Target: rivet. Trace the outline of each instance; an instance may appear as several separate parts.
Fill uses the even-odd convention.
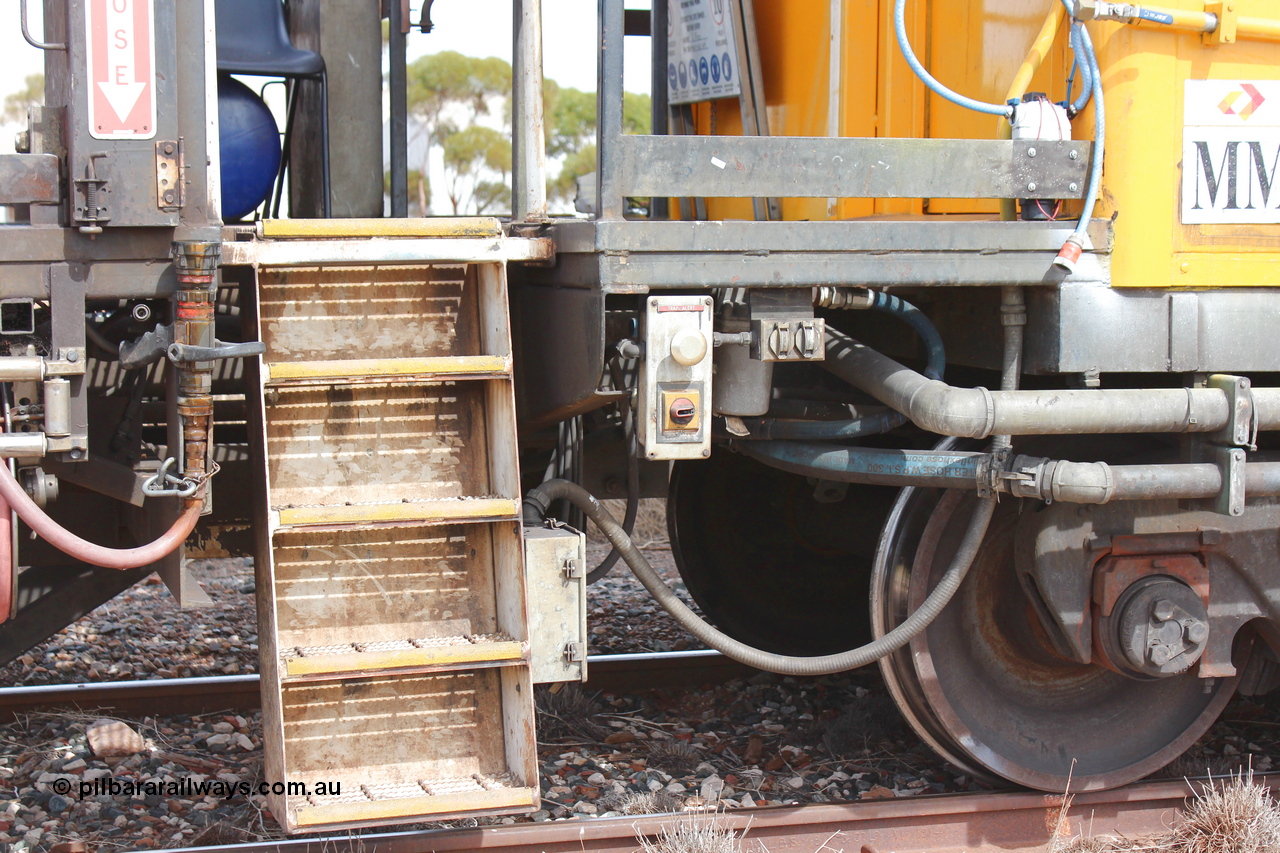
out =
[[[1180,270],[1182,273],[1186,273],[1190,271],[1190,263],[1185,261],[1180,264]]]

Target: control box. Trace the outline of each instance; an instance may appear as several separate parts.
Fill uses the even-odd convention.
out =
[[[638,427],[641,452],[649,460],[703,459],[710,455],[710,420],[713,331],[713,299],[708,296],[680,296],[662,295],[648,297],[642,328],[643,349],[638,380]]]

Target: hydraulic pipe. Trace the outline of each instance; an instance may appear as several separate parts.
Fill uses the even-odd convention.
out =
[[[1229,407],[1225,392],[1211,388],[988,391],[984,388],[963,389],[929,379],[828,326],[825,367],[850,384],[899,411],[923,429],[943,435],[984,438],[994,434],[1023,435],[1212,432],[1227,426]],[[1280,429],[1280,389],[1258,389],[1254,391],[1254,403],[1261,429]]]
[[[750,434],[737,437],[743,440],[793,439],[798,440],[843,440],[884,433],[903,424],[903,416],[896,412],[887,411],[859,418],[844,420],[795,420],[770,417],[741,419]]]
[[[553,500],[565,499],[583,511],[619,551],[636,576],[655,599],[683,626],[704,643],[735,661],[760,669],[785,675],[802,676],[836,673],[866,665],[903,647],[924,630],[950,601],[966,576],[988,528],[995,506],[995,497],[979,498],[963,538],[947,570],[919,608],[896,628],[877,640],[858,648],[830,655],[802,657],[775,654],[751,647],[723,633],[706,622],[681,601],[649,564],[647,560],[600,502],[577,484],[564,480],[550,480],[533,489],[525,498],[523,515],[526,524],[540,523]]]
[[[1034,75],[1047,56],[1057,35],[1062,23],[1066,18],[1066,8],[1058,3],[1051,3],[1051,8],[1036,38],[1033,42],[1005,97],[1006,103],[1020,101],[1025,94]]]
[[[738,442],[734,448],[751,458],[782,470],[834,481],[878,485],[976,489],[980,464],[990,458],[988,454],[978,452],[948,451],[926,451],[857,447],[846,447],[798,442]]]
[[[86,541],[66,530],[36,505],[6,466],[0,464],[0,498],[9,503],[28,526],[51,545],[84,562],[101,567],[121,570],[149,565],[170,554],[184,542],[194,528],[200,516],[202,501],[189,499],[183,512],[168,530],[153,542],[137,548],[127,549],[108,548]]]

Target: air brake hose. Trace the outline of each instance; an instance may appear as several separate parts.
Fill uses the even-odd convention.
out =
[[[203,503],[199,500],[189,500],[183,512],[168,530],[153,542],[137,548],[125,549],[108,548],[84,540],[62,527],[35,504],[9,470],[7,465],[0,464],[0,496],[12,506],[22,520],[35,532],[56,548],[84,562],[101,567],[121,570],[145,566],[158,561],[171,553],[183,543],[193,530],[199,518]]]
[[[774,654],[741,643],[710,625],[684,604],[659,576],[613,517],[594,496],[578,485],[558,478],[547,482],[530,491],[524,500],[524,520],[526,524],[540,524],[553,500],[565,499],[583,511],[612,543],[647,590],[685,629],[707,645],[739,663],[783,675],[807,676],[837,673],[867,665],[900,649],[927,628],[951,600],[968,573],[991,520],[995,505],[995,496],[979,498],[963,539],[946,572],[918,609],[893,630],[873,642],[841,653],[809,657],[802,657]]]

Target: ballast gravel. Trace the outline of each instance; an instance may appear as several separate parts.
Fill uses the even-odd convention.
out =
[[[901,720],[874,667],[843,675],[798,679],[762,673],[692,689],[657,689],[634,695],[585,693],[576,684],[539,692],[539,763],[543,806],[529,818],[486,818],[457,821],[453,826],[558,820],[665,811],[699,811],[814,802],[840,802],[982,789],[986,786],[936,757]],[[283,837],[255,787],[263,774],[260,714],[230,708],[204,716],[118,717],[88,709],[56,714],[32,714],[0,727],[0,850],[49,851],[66,842],[81,841],[105,851],[216,845]],[[217,560],[195,565],[214,607],[180,612],[160,583],[141,583],[0,671],[0,685],[73,683],[254,672],[257,657],[252,568],[244,560]],[[658,607],[624,566],[589,590],[591,654],[694,649],[701,645]],[[1280,754],[1280,701],[1236,699],[1213,730],[1168,770],[1169,775],[1229,772],[1243,765],[1267,772]],[[688,603],[667,547],[652,540],[645,556]],[[104,779],[132,789],[115,793],[102,787]],[[592,542],[589,557],[597,561],[607,549]],[[217,782],[219,794],[198,793]]]

